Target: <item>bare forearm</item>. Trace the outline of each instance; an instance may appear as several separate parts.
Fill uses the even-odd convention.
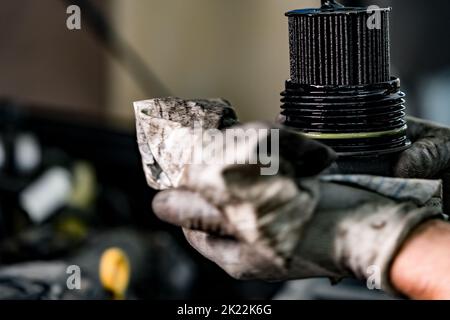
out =
[[[400,292],[413,299],[419,299],[423,300],[434,299],[450,299],[450,224],[442,221],[435,220],[425,223],[417,228],[405,243],[393,263],[390,274],[392,283]]]

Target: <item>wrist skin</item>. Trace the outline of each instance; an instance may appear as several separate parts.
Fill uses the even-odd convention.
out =
[[[411,299],[422,300],[450,300],[450,224],[446,222],[438,220],[432,220],[423,224],[416,228],[406,241],[394,260],[390,272],[391,283],[402,293]]]

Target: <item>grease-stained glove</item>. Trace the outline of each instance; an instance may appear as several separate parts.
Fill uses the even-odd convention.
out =
[[[156,214],[163,220],[183,227],[188,241],[203,255],[215,262],[231,275],[240,279],[253,278],[271,280],[278,280],[317,277],[329,277],[336,280],[350,275],[365,279],[369,267],[379,267],[382,289],[394,291],[388,278],[390,265],[398,249],[412,229],[423,221],[434,217],[438,210],[424,205],[437,191],[434,184],[418,199],[414,199],[414,191],[402,198],[390,199],[389,193],[365,191],[370,187],[344,186],[343,181],[321,180],[316,175],[334,160],[334,152],[318,143],[284,130],[280,130],[279,172],[271,176],[261,176],[261,166],[228,164],[206,165],[184,165],[185,156],[191,153],[190,136],[195,135],[192,129],[195,121],[200,120],[202,128],[223,129],[237,122],[235,115],[228,103],[218,99],[211,100],[189,101],[173,98],[135,102],[138,137],[144,167],[149,185],[158,189],[178,188],[161,192],[155,199],[153,205]],[[257,140],[250,144],[243,144],[226,156],[232,160],[257,150]],[[257,129],[270,128],[260,124],[245,127]],[[398,190],[404,190],[405,181],[400,181]],[[365,176],[370,185],[375,181]],[[269,137],[259,136],[265,141]],[[387,185],[396,186],[389,181]]]
[[[450,169],[450,128],[432,122],[412,117],[408,117],[408,135],[413,143],[411,148],[402,153],[395,168],[395,172],[396,176],[406,178],[422,178],[427,179],[438,178],[442,178],[443,173]]]
[[[333,152],[321,144],[280,128],[279,171],[275,176],[261,176],[260,165],[237,165],[233,162],[210,165],[189,165],[185,166],[178,188],[159,193],[153,201],[154,211],[161,219],[184,228],[184,232],[191,245],[207,258],[216,263],[233,277],[240,279],[284,280],[317,277],[327,277],[336,280],[346,277],[366,278],[372,267],[377,267],[380,273],[380,284],[385,291],[396,292],[389,282],[389,271],[391,263],[404,240],[417,225],[437,215],[439,210],[424,205],[436,192],[437,185],[420,202],[410,198],[394,200],[376,193],[319,179],[316,175],[330,164],[334,158]],[[251,144],[242,144],[239,152],[225,149],[227,160],[240,159],[241,155],[257,154],[258,140]],[[258,124],[249,124],[242,129],[274,128]],[[259,136],[260,140],[267,141],[272,137]]]

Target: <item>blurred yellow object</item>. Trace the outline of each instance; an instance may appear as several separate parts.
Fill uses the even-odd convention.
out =
[[[87,162],[79,161],[74,164],[73,175],[73,182],[72,193],[68,201],[70,206],[84,210],[88,209],[94,201],[96,194],[97,184],[95,168]]]
[[[56,230],[62,234],[69,236],[74,239],[78,239],[80,240],[85,239],[88,233],[88,228],[84,222],[76,217],[72,216],[68,216],[70,217],[66,217],[58,222],[56,226]]]
[[[119,300],[123,300],[129,283],[130,275],[130,263],[127,254],[122,250],[118,248],[110,248],[103,253],[100,260],[99,271],[100,280],[104,288],[113,294],[114,299]]]

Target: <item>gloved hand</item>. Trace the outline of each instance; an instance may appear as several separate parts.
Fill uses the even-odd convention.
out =
[[[153,203],[154,210],[161,219],[182,227],[189,242],[205,256],[215,262],[231,275],[240,279],[253,278],[271,280],[281,280],[325,276],[336,280],[350,275],[366,279],[368,270],[379,270],[382,289],[394,291],[389,280],[389,269],[398,249],[414,227],[423,221],[435,216],[437,209],[423,206],[436,191],[432,183],[421,196],[420,202],[411,197],[412,191],[403,199],[393,200],[376,192],[365,191],[366,187],[351,187],[317,178],[318,174],[334,160],[335,155],[329,148],[285,130],[279,130],[279,144],[271,152],[275,160],[279,160],[279,172],[275,175],[267,176],[261,175],[261,165],[234,164],[253,156],[262,140],[268,141],[271,137],[262,135],[247,144],[245,133],[240,138],[236,149],[225,149],[228,162],[202,165],[186,165],[182,162],[190,152],[190,136],[198,137],[193,127],[194,121],[201,120],[201,128],[224,129],[236,121],[230,105],[219,100],[186,101],[174,98],[151,100],[135,103],[138,139],[144,167],[149,185],[158,189],[176,188],[158,194]],[[388,183],[397,193],[405,187],[404,181],[398,181],[397,186]],[[252,124],[243,129],[270,129],[266,126]],[[374,182],[368,177],[363,177],[370,185]]]
[[[395,168],[395,175],[399,177],[408,178],[423,178],[427,179],[438,178],[442,178],[442,174],[450,168],[450,128],[446,127],[427,121],[412,117],[408,117],[408,136],[413,143],[411,148],[402,153]]]
[[[283,280],[317,277],[327,277],[335,281],[348,277],[367,278],[374,266],[379,272],[379,284],[385,291],[396,292],[389,280],[389,269],[397,251],[410,233],[417,225],[437,214],[435,208],[419,207],[413,203],[405,203],[401,204],[373,193],[332,183],[320,183],[309,189],[294,188],[293,182],[284,179],[278,183],[277,191],[263,201],[262,192],[255,198],[242,194],[243,189],[238,189],[241,196],[231,201],[213,205],[206,195],[189,186],[159,193],[153,203],[153,209],[161,219],[182,227],[189,243],[203,255],[217,264],[229,274],[238,279]],[[316,200],[312,195],[316,193],[320,187],[320,197]],[[309,183],[310,187],[315,184],[312,179]],[[287,191],[289,198],[282,197]],[[270,211],[264,206],[271,205]],[[269,187],[263,183],[259,187]]]
[[[437,214],[436,210],[411,201],[398,202],[375,193],[318,179],[316,175],[330,164],[335,155],[327,148],[316,142],[280,129],[280,172],[272,176],[261,176],[259,165],[220,163],[209,165],[186,165],[178,188],[159,193],[154,199],[153,209],[160,218],[168,222],[182,227],[190,244],[206,257],[214,262],[235,278],[244,279],[284,280],[317,277],[328,277],[335,280],[351,276],[365,279],[374,266],[380,273],[380,284],[386,291],[394,291],[389,281],[389,271],[391,263],[398,249],[414,227]],[[236,148],[243,154],[257,153],[257,143]],[[240,154],[232,150],[226,151],[228,160],[239,158]],[[261,128],[261,125],[249,125],[243,128]],[[260,136],[263,141],[271,138]]]

